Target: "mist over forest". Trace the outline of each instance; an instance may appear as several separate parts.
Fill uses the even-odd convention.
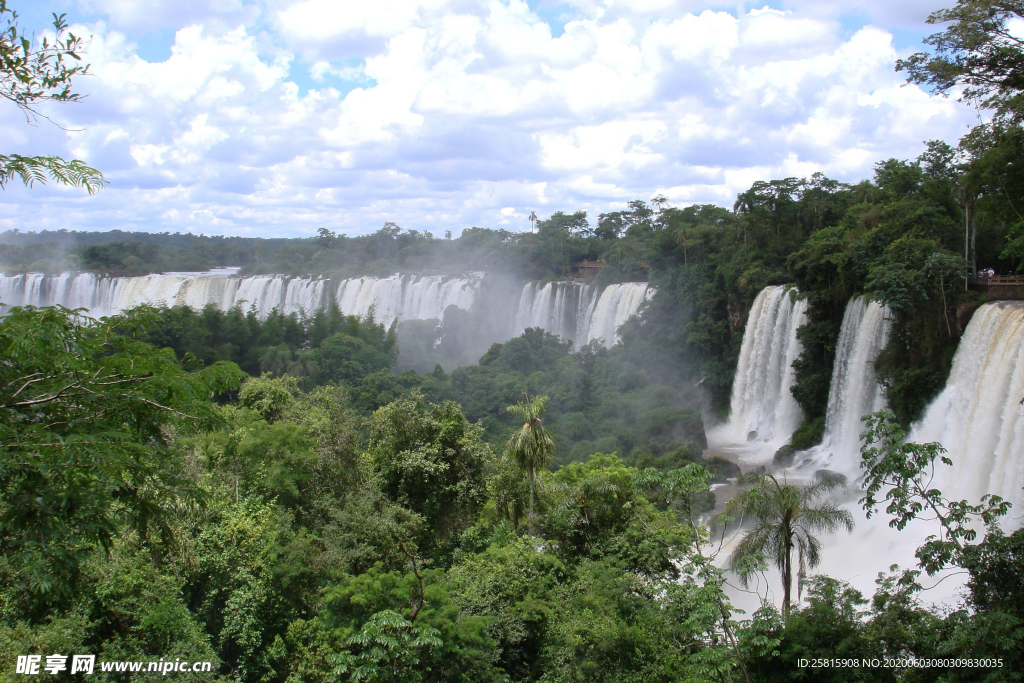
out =
[[[94,655],[97,680],[132,681],[155,676],[240,683],[813,681],[986,682],[1024,680],[1024,320],[1024,110],[1017,75],[1024,53],[1006,27],[1024,20],[1024,7],[981,0],[964,0],[934,16],[944,32],[897,66],[913,82],[961,96],[991,112],[955,146],[933,139],[918,158],[877,160],[872,176],[850,184],[823,175],[759,180],[737,195],[733,204],[674,206],[661,194],[594,217],[572,207],[533,218],[529,232],[474,227],[437,236],[387,223],[371,234],[272,239],[136,232],[4,231],[0,241],[0,681],[88,675],[70,668],[73,655]],[[0,184],[41,178],[102,192],[102,178],[59,158],[0,156]]]

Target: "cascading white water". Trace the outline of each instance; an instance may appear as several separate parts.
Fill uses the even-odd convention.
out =
[[[782,286],[770,286],[760,292],[752,305],[745,330],[732,391],[729,420],[722,430],[723,436],[730,441],[761,441],[777,446],[783,445],[801,423],[802,413],[790,390],[794,382],[793,363],[803,350],[796,332],[806,321],[807,303],[805,299],[796,299],[794,289]]]
[[[538,327],[565,340],[572,340],[578,348],[587,342],[587,332],[590,322],[589,317],[597,298],[597,288],[578,282],[552,282],[544,284],[528,283],[522,289],[516,309],[516,315],[513,331],[514,336],[520,334],[527,328]]]
[[[847,304],[837,346],[827,408],[825,429],[822,444],[812,449],[814,463],[827,465],[847,474],[856,474],[859,470],[861,441],[860,436],[863,430],[862,415],[885,408],[885,397],[874,371],[874,361],[887,343],[892,321],[888,308],[863,296],[852,298]]]
[[[1020,508],[1024,503],[1024,307],[1024,302],[1001,301],[982,305],[975,313],[960,340],[945,388],[912,427],[907,440],[918,443],[940,442],[953,465],[937,463],[931,485],[952,500],[965,499],[976,505],[985,494],[995,494],[1015,504],[1002,526],[1008,532],[1021,526]],[[940,528],[930,515],[924,515],[900,532],[890,528],[885,510],[867,520],[858,505],[846,504],[858,522],[852,536],[831,536],[823,539],[823,563],[818,571],[850,582],[865,594],[871,591],[875,574],[894,564],[912,568],[917,562],[913,551]],[[835,464],[849,474],[856,473],[859,456],[859,432],[864,427],[857,418],[857,431],[852,431],[854,414],[870,412],[885,405],[871,372],[854,372],[857,353],[851,353],[846,372],[848,379],[861,378],[860,390],[851,381],[846,383],[848,397],[860,396],[858,409],[846,406],[845,459]],[[872,354],[885,343],[890,326],[885,316],[864,308],[860,328],[861,357]],[[954,572],[947,581],[937,576],[930,582],[937,587],[928,598],[952,605],[959,601],[964,577]],[[831,416],[841,414],[830,405],[829,421],[836,430]],[[863,551],[850,553],[852,547]]]
[[[655,292],[644,282],[631,282],[607,286],[601,294],[588,317],[589,321],[585,343],[598,339],[603,339],[606,346],[612,346],[618,339],[617,329],[641,308],[639,307]]]
[[[211,304],[224,311],[237,307],[265,318],[275,309],[287,315],[293,313],[312,314],[329,306],[332,296],[343,314],[365,316],[372,311],[376,320],[389,326],[399,319],[421,320],[442,319],[445,309],[452,305],[467,311],[473,308],[484,273],[475,273],[467,277],[421,276],[397,274],[387,278],[361,277],[336,281],[268,275],[236,277],[237,269],[222,269],[205,273],[171,273],[131,277],[105,277],[88,273],[47,276],[40,274],[0,275],[0,315],[8,307],[24,305],[45,306],[58,304],[72,308],[86,308],[93,317],[115,314],[139,305],[170,306],[186,305],[199,310]],[[599,337],[609,347],[617,341],[617,330],[655,292],[645,283],[621,283],[602,288],[579,282],[555,282],[543,284],[527,283],[518,292],[512,329],[500,332],[515,337],[528,327],[540,327],[564,339],[572,339],[578,348]]]
[[[387,278],[364,277],[342,280],[337,289],[336,300],[340,310],[347,315],[367,316],[372,308],[376,321],[389,325],[396,319],[441,319],[446,308],[451,305],[468,311],[475,300],[480,274],[470,278],[447,278],[440,276],[414,276],[397,274]]]
[[[512,335],[520,334],[528,327],[539,327],[563,339],[572,340],[577,349],[596,339],[602,339],[605,346],[610,347],[618,340],[617,329],[629,319],[655,291],[644,282],[635,282],[609,285],[602,290],[595,286],[578,282],[552,282],[544,284],[528,283],[521,289]]]
[[[110,315],[144,303],[156,305],[190,305],[200,308],[211,302],[225,309],[230,306],[239,280],[228,277],[235,269],[225,269],[204,274],[176,273],[135,277],[110,278],[87,273],[75,275],[67,273],[52,277],[34,273],[11,276],[0,276],[0,300],[5,308],[23,305],[43,306],[62,305],[71,308],[87,308],[92,316]]]
[[[1017,517],[1024,498],[1024,399],[1024,303],[1004,301],[982,305],[974,314],[959,343],[945,388],[926,410],[921,420],[911,430],[910,440],[916,442],[939,442],[945,447],[953,467],[937,465],[936,487],[949,497],[977,503],[983,495],[992,493],[1014,503]]]
[[[266,318],[274,308],[285,314],[300,313],[312,314],[329,304],[332,286],[329,280],[268,275],[241,278],[233,276],[237,269],[222,269],[205,273],[171,273],[133,277],[104,277],[88,273],[47,276],[35,273],[0,277],[0,303],[6,308],[23,305],[44,306],[59,304],[71,308],[87,308],[93,317],[111,315],[139,305],[170,306],[186,305],[198,310],[212,304],[223,311],[236,307],[255,311],[258,317]],[[365,316],[373,307],[377,320],[388,325],[397,318],[425,319],[440,318],[449,304],[469,311],[473,303],[479,278],[445,278],[438,276],[395,275],[389,278],[357,278],[340,281],[335,290],[339,308],[344,314]]]

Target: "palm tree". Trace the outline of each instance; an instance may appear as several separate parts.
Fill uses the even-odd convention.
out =
[[[845,489],[844,480],[834,476],[823,477],[815,484],[803,487],[782,483],[771,474],[763,474],[758,477],[750,487],[742,491],[728,503],[729,514],[753,518],[754,526],[745,535],[733,552],[730,561],[732,568],[737,571],[744,588],[755,571],[748,559],[758,555],[764,556],[781,571],[783,586],[783,616],[789,616],[791,597],[793,549],[798,550],[798,573],[802,576],[806,569],[816,567],[821,561],[821,543],[811,532],[835,533],[841,526],[851,533],[854,523],[851,513],[822,498],[836,490]]]
[[[537,472],[546,468],[554,451],[554,443],[550,436],[542,426],[544,409],[548,400],[548,396],[538,396],[531,400],[527,400],[507,407],[508,411],[521,419],[524,424],[509,437],[506,446],[506,453],[513,458],[520,469],[526,474],[530,487],[528,527],[529,533],[533,537],[535,483]]]
[[[531,213],[528,219],[531,223],[531,233],[534,232],[535,225],[539,219],[535,211],[531,211]]]

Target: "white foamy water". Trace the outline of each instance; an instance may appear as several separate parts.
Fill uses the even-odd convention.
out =
[[[654,292],[646,283],[633,282],[610,285],[605,288],[589,316],[589,323],[585,343],[598,339],[603,339],[607,347],[613,345],[619,338],[617,332],[620,326],[626,322]]]
[[[618,339],[617,329],[637,312],[642,304],[654,294],[654,290],[642,281],[609,285],[603,289],[579,282],[551,282],[545,284],[527,283],[521,291],[516,310],[513,337],[520,334],[528,327],[539,327],[563,339],[572,340],[577,349],[596,339],[602,339],[605,346],[611,347]]]
[[[977,503],[985,493],[998,495],[1014,504],[1010,517],[1014,528],[1021,526],[1024,502],[1024,409],[1020,402],[1024,399],[1024,303],[1005,301],[982,305],[974,314],[960,341],[945,388],[926,410],[924,416],[912,429],[910,439],[915,442],[940,442],[947,450],[953,467],[937,465],[936,486],[950,497]]]
[[[1024,303],[1004,301],[982,305],[974,314],[958,346],[946,387],[912,428],[908,439],[918,443],[939,442],[946,448],[953,465],[936,464],[933,484],[948,498],[978,503],[985,494],[997,494],[1015,505],[1001,524],[1008,533],[1024,524],[1024,353]],[[883,308],[871,311],[871,305],[854,299],[848,307],[836,363],[829,407],[829,432],[826,439],[843,445],[831,448],[835,456],[832,467],[851,475],[851,499],[862,495],[853,482],[859,471],[860,415],[885,407],[869,362],[886,343],[890,324]],[[914,553],[928,535],[940,532],[935,521],[917,520],[900,532],[890,528],[884,510],[869,520],[852,499],[845,504],[857,521],[854,532],[821,537],[823,563],[814,571],[847,581],[867,596],[874,592],[876,575],[895,563],[906,569],[917,565]],[[964,586],[964,577],[951,570],[934,577],[921,577],[927,589],[920,596],[925,603],[956,605]],[[781,594],[778,571],[771,571],[762,579],[760,592],[779,602]],[[756,609],[755,597],[734,587],[730,592],[738,605]],[[796,476],[811,477],[809,468],[801,474],[789,471]]]
[[[772,286],[761,290],[752,305],[745,330],[733,386],[728,423],[713,430],[709,437],[721,448],[733,448],[743,452],[737,458],[746,461],[757,461],[768,457],[788,441],[802,420],[802,411],[790,391],[794,383],[793,363],[801,353],[802,347],[797,337],[797,331],[806,321],[807,301],[794,298],[795,290],[782,286]]]
[[[398,318],[421,319],[441,318],[445,309],[451,304],[468,311],[474,301],[479,278],[445,278],[438,276],[395,275],[389,278],[356,278],[333,282],[325,279],[264,275],[240,278],[233,276],[237,269],[220,269],[206,273],[170,273],[132,277],[105,277],[89,273],[48,276],[34,273],[0,277],[0,301],[4,308],[25,305],[41,306],[62,305],[71,308],[86,308],[93,317],[112,315],[143,304],[158,306],[189,306],[198,310],[212,304],[222,311],[237,307],[246,311],[253,309],[260,318],[265,318],[275,309],[286,315],[294,313],[312,314],[327,307],[333,293],[342,313],[364,316],[373,308],[377,320],[388,325]]]
[[[336,300],[341,311],[346,314],[365,316],[373,309],[376,320],[389,326],[395,319],[441,319],[446,308],[451,305],[469,311],[475,299],[480,275],[470,278],[448,278],[441,276],[414,276],[397,274],[387,278],[361,277],[341,281],[336,290]]]
[[[891,313],[888,308],[863,296],[850,299],[847,305],[837,346],[827,408],[825,429],[822,443],[809,452],[816,465],[836,470],[854,479],[859,473],[861,437],[864,427],[861,417],[886,407],[884,391],[878,382],[874,369],[874,361],[887,343],[892,324]]]
[[[936,521],[914,520],[902,532],[891,528],[884,510],[868,519],[865,512],[856,501],[862,492],[852,487],[841,506],[852,514],[855,524],[853,532],[840,531],[834,534],[814,533],[821,543],[821,563],[808,573],[825,575],[847,582],[869,599],[877,589],[876,578],[895,564],[904,569],[917,568],[916,550],[931,535],[938,534],[940,529]],[[734,605],[750,615],[760,607],[760,598],[765,597],[781,608],[782,596],[781,572],[771,566],[765,573],[753,579],[747,589],[743,590],[736,576],[730,573],[726,592]],[[924,604],[950,607],[959,603],[966,579],[953,568],[932,576],[922,575],[921,584],[926,589],[918,595]],[[727,534],[716,564],[727,567],[729,554],[743,536],[743,531]],[[797,583],[794,575],[792,600],[797,601]],[[719,539],[716,535],[712,551],[717,550]],[[799,483],[791,478],[789,483]]]
[[[158,306],[190,306],[198,311],[210,304],[223,311],[238,307],[245,311],[254,310],[258,317],[265,318],[275,309],[286,315],[294,313],[312,314],[329,306],[332,297],[343,314],[365,317],[372,311],[376,320],[389,326],[397,320],[442,319],[445,309],[453,305],[468,312],[476,301],[483,272],[464,277],[428,276],[397,274],[387,277],[362,277],[339,280],[268,275],[236,277],[237,269],[221,269],[205,273],[170,273],[131,277],[106,277],[88,273],[48,276],[41,274],[0,275],[0,314],[8,307],[26,305],[40,306],[61,305],[71,308],[86,308],[93,317],[112,315],[143,304]],[[645,283],[621,283],[602,288],[578,282],[555,282],[543,284],[526,282],[510,305],[515,309],[510,337],[518,335],[528,327],[540,327],[564,339],[572,339],[578,348],[600,337],[609,348],[618,340],[617,329],[628,320],[655,291]]]

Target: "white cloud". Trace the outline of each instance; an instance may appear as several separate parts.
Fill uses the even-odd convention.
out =
[[[32,228],[186,230],[248,234],[312,234],[321,224],[356,233],[374,230],[386,219],[417,230],[478,226],[528,227],[528,213],[585,208],[593,215],[660,192],[678,203],[711,202],[727,205],[755,180],[823,171],[846,181],[868,176],[875,160],[917,155],[928,138],[957,139],[973,115],[953,101],[929,96],[892,71],[897,54],[890,31],[881,26],[844,27],[842,3],[783,3],[778,10],[752,4],[737,14],[735,5],[647,0],[572,3],[556,32],[521,0],[390,0],[359,4],[325,0],[238,2],[89,0],[91,9],[109,16],[75,31],[94,36],[88,56],[96,76],[82,83],[92,93],[85,104],[53,109],[72,132],[50,126],[26,127],[15,112],[0,109],[0,130],[12,151],[80,155],[107,173],[112,185],[93,198],[65,188],[9,189],[0,196],[0,225]],[[137,46],[153,28],[175,32],[169,59],[151,64],[137,56]],[[858,4],[867,17],[886,16],[883,2]]]

